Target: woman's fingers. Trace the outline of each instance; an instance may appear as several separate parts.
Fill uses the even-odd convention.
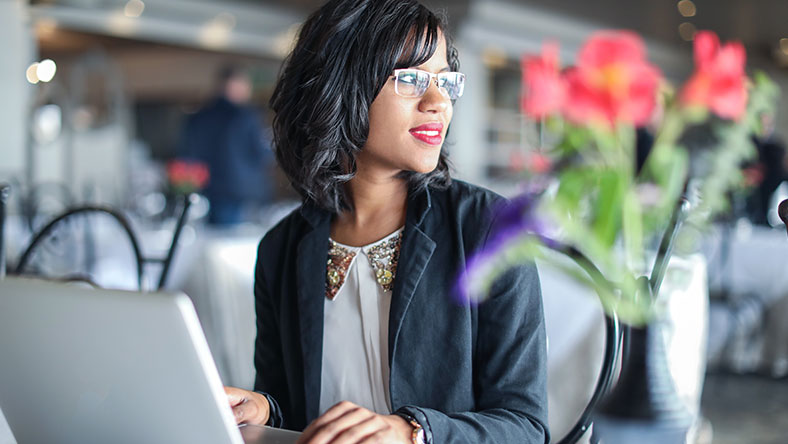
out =
[[[317,429],[309,441],[310,444],[322,444],[344,442],[356,442],[354,441],[336,441],[341,436],[350,437],[354,436],[361,437],[359,427],[370,422],[374,419],[374,413],[359,407],[348,411],[343,415]]]
[[[388,437],[385,431],[382,430],[366,436],[361,440],[357,441],[356,444],[365,444],[394,443],[398,441],[389,440],[390,437]]]
[[[341,416],[347,411],[359,407],[356,405],[347,401],[343,401],[328,409],[326,412],[316,419],[303,431],[298,443],[307,443],[316,430],[328,423]]]
[[[313,443],[312,438],[319,430],[345,414],[360,407],[347,401],[343,401],[330,408],[323,414],[316,419],[305,429],[297,442],[297,444]]]
[[[239,404],[245,401],[246,397],[245,398],[246,391],[238,388],[225,386],[224,389],[231,407],[234,407]]]
[[[237,424],[248,422],[252,418],[258,413],[256,408],[254,404],[247,401],[245,401],[233,407],[233,412]]]
[[[298,442],[300,444],[323,444],[331,442],[333,438],[347,429],[371,417],[376,415],[372,412],[347,401],[343,401],[332,407],[308,426],[302,434]]]
[[[231,387],[224,387],[237,424],[246,423],[261,425],[268,421],[269,411],[268,401],[261,395],[257,393]]]
[[[392,442],[381,439],[390,434],[391,426],[378,415],[373,414],[362,421],[357,423],[346,429],[329,441],[332,444],[355,444],[367,442]]]

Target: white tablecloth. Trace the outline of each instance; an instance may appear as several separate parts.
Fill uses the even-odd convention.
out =
[[[203,242],[189,274],[184,281],[182,289],[190,296],[195,306],[222,380],[225,384],[252,390],[255,374],[253,363],[253,351],[256,334],[254,298],[253,291],[253,276],[258,244],[261,237],[249,237],[242,236],[228,238],[210,237]]]
[[[0,444],[17,444],[8,426],[4,416],[0,408]]]
[[[788,314],[788,261],[784,260],[788,252],[788,239],[784,228],[774,229],[761,226],[752,226],[743,220],[728,232],[718,228],[707,237],[704,250],[709,262],[709,280],[712,291],[728,294],[726,298],[717,300],[712,311],[712,325],[715,335],[710,345],[710,365],[719,365],[742,373],[758,371],[778,377],[788,376],[788,323],[784,322]],[[725,245],[728,249],[726,261],[724,252]]]

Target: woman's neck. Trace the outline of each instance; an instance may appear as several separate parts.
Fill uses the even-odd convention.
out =
[[[331,232],[332,239],[344,244],[354,246],[361,246],[369,244],[381,239],[404,225],[406,212],[407,192],[407,181],[393,176],[382,178],[358,173],[347,185],[346,190],[353,204],[353,209],[339,214],[332,223]]]

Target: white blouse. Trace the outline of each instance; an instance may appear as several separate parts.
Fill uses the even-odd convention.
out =
[[[381,246],[400,235],[402,228],[382,239],[364,247],[351,247],[331,241],[343,251],[356,253],[344,274],[344,279],[333,299],[324,298],[324,325],[320,401],[319,408],[321,414],[340,401],[347,400],[379,414],[391,414],[389,388],[388,331],[391,290],[384,289],[376,277],[381,275],[380,264],[387,265],[391,258],[382,258],[375,254]]]

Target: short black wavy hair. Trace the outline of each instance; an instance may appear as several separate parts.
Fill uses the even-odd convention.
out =
[[[295,47],[284,63],[269,105],[275,114],[273,121],[273,140],[277,161],[305,203],[311,203],[335,213],[352,208],[344,186],[356,173],[356,157],[366,142],[369,131],[369,107],[395,69],[417,66],[427,61],[436,52],[441,32],[446,40],[448,63],[452,72],[460,69],[457,52],[448,35],[445,19],[414,0],[331,0],[308,18],[302,27]],[[432,186],[444,188],[450,184],[450,168],[446,153],[442,148],[437,168],[429,173],[401,172],[411,191]]]

